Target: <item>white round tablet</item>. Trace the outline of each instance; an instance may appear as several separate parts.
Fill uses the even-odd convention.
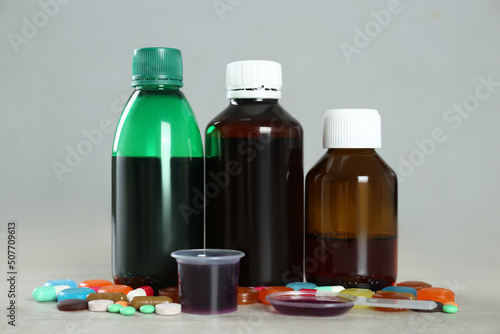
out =
[[[103,312],[107,311],[108,306],[113,304],[115,303],[111,300],[97,299],[99,300],[93,300],[88,302],[88,307],[89,311],[98,312]]]
[[[160,303],[155,306],[155,308],[156,314],[163,315],[177,315],[181,313],[181,304],[175,303]]]

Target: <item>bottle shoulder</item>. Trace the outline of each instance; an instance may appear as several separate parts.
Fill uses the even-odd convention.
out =
[[[374,177],[383,177],[391,181],[396,182],[397,178],[396,174],[390,166],[373,150],[371,154],[361,154],[357,155],[326,152],[310,170],[306,177],[309,182],[315,182],[319,180],[342,180],[357,179],[361,176]]]
[[[178,90],[135,90],[132,94],[124,108],[118,124],[113,145],[113,154],[119,154],[127,156],[160,156],[166,149],[174,156],[183,156],[190,155],[199,156],[203,155],[201,137],[197,122],[190,105],[182,92]],[[168,148],[164,143],[176,143]]]
[[[121,121],[125,121],[131,125],[136,125],[140,122],[150,122],[154,124],[159,121],[166,121],[170,123],[175,122],[180,122],[184,121],[189,122],[196,121],[191,107],[188,101],[184,95],[180,90],[168,91],[146,91],[136,90],[131,95],[123,110],[121,117]]]
[[[178,90],[136,90],[132,92],[132,93],[125,107],[137,109],[137,108],[146,109],[152,106],[157,107],[169,108],[173,108],[177,107],[180,108],[184,107],[191,110],[189,103],[182,91]]]
[[[264,132],[269,133],[275,136],[281,136],[302,137],[303,133],[303,129],[300,123],[281,106],[277,103],[247,103],[242,105],[236,104],[231,104],[207,124],[207,136],[214,135],[236,137],[256,136]]]

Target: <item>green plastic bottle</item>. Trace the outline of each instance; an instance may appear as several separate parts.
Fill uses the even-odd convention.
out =
[[[204,176],[203,148],[199,129],[190,105],[180,89],[183,85],[182,76],[182,58],[179,50],[168,48],[142,48],[134,51],[132,70],[132,85],[135,89],[124,108],[116,130],[112,154],[112,179],[113,275],[115,283],[128,285],[134,288],[146,285],[152,286],[156,290],[177,284],[177,264],[170,254],[178,249],[203,248],[203,225],[204,207],[203,202]]]

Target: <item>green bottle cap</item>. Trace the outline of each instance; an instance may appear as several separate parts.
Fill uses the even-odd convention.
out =
[[[182,58],[180,50],[171,48],[155,47],[149,48],[142,48],[134,50],[134,54],[132,64],[132,87],[143,85],[173,85],[181,87],[183,86],[183,77]]]

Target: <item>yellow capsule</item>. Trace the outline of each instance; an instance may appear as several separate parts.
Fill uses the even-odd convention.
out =
[[[370,298],[372,297],[374,293],[373,291],[368,289],[354,288],[349,288],[341,291],[342,294],[347,294],[352,295],[357,297],[361,297]]]
[[[138,296],[133,298],[130,302],[130,306],[134,307],[137,311],[141,306],[146,305],[156,305],[160,303],[165,303],[167,302],[172,303],[172,299],[170,297],[164,296]]]
[[[352,295],[354,296],[359,297],[371,298],[373,296],[374,292],[368,289],[354,288],[348,288],[350,289],[344,289],[339,293]],[[355,305],[354,308],[365,308],[369,306],[361,306]]]

